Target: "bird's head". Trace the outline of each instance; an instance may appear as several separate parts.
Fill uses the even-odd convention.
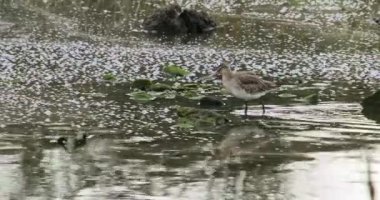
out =
[[[216,68],[215,72],[209,75],[201,77],[198,79],[196,80],[200,81],[213,80],[216,78],[217,79],[222,79],[223,75],[230,75],[231,71],[229,67],[226,63],[222,63]]]
[[[214,76],[215,76],[219,79],[221,79],[223,75],[223,74],[230,73],[231,69],[230,71],[230,68],[227,63],[224,62],[220,64],[216,70]]]

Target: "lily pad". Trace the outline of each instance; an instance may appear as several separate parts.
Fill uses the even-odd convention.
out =
[[[187,84],[183,84],[181,87],[187,90],[194,90],[198,89],[199,85],[198,84],[190,83],[185,83]]]
[[[167,90],[169,91],[161,92],[161,93],[159,97],[161,98],[168,99],[175,99],[177,94],[175,91],[173,91]]]
[[[189,119],[183,118],[181,119],[179,119],[177,124],[173,126],[176,128],[183,129],[190,129],[195,127],[195,124],[191,121]]]
[[[187,127],[198,127],[213,126],[225,124],[229,122],[230,120],[226,117],[214,111],[199,109],[187,107],[177,107],[177,115],[179,116],[178,123],[183,125],[185,123]]]
[[[152,81],[147,79],[139,79],[135,80],[132,84],[132,87],[135,88],[142,90],[149,90],[152,85]]]
[[[172,88],[170,85],[162,83],[157,83],[153,84],[150,88],[152,91],[163,92],[161,91],[171,90]]]
[[[135,91],[137,92],[133,92],[128,95],[132,98],[130,99],[132,99],[139,102],[146,102],[155,100],[157,97],[151,94],[144,91]]]
[[[199,92],[193,91],[184,91],[181,93],[181,97],[182,96],[189,99],[194,100],[198,100],[204,97],[204,95],[197,93]]]
[[[169,66],[165,66],[163,69],[164,72],[169,74],[173,76],[185,76],[189,74],[190,74],[190,72],[183,68],[179,66],[175,65],[167,65]]]
[[[189,107],[180,107],[180,106],[176,108],[177,114],[180,117],[186,117],[191,115],[197,113],[197,109]]]
[[[108,72],[103,75],[103,79],[107,81],[112,81],[116,80],[116,78],[114,74],[110,72]]]

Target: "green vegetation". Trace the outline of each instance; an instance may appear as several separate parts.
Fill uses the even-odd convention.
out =
[[[151,95],[153,94],[148,93],[144,91],[137,91],[133,92],[129,94],[130,98],[136,101],[144,103],[145,102],[152,101],[156,99],[158,97]]]
[[[183,68],[179,66],[172,64],[170,65],[164,66],[163,71],[168,74],[172,76],[178,76],[182,77],[187,75],[191,73],[190,72]]]
[[[190,107],[177,107],[176,110],[178,118],[177,125],[174,127],[181,128],[185,128],[204,127],[213,126],[226,124],[226,123],[230,122],[230,119],[214,111],[202,109],[198,109]]]
[[[103,75],[103,80],[110,81],[115,81],[116,79],[115,75],[111,72],[108,72]]]
[[[151,85],[150,89],[153,91],[160,92],[162,92],[168,90],[172,90],[172,87],[170,85],[163,83],[154,83],[156,84]]]
[[[173,99],[179,96],[192,100],[198,100],[204,97],[206,93],[213,93],[221,89],[217,86],[213,85],[188,83],[183,83],[175,82],[171,84],[169,82],[165,83],[157,82],[153,83],[151,80],[145,79],[136,79],[132,84],[133,91],[128,95],[134,100],[141,102],[153,101],[157,98],[168,99]]]

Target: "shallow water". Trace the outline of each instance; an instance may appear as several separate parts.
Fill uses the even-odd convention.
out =
[[[220,28],[211,36],[163,38],[152,37],[143,32],[140,25],[144,16],[160,5],[154,1],[71,1],[5,0],[0,3],[0,174],[0,199],[203,199],[369,199],[367,157],[371,160],[371,176],[375,189],[379,191],[378,162],[380,125],[362,115],[360,101],[380,87],[380,27],[370,20],[380,14],[378,1],[342,1],[338,3],[323,1],[230,1],[180,1],[183,5],[206,9],[218,22]],[[198,77],[212,73],[222,60],[228,60],[234,69],[248,69],[283,85],[279,90],[264,97],[268,112],[262,117],[260,104],[254,101],[250,103],[248,119],[243,120],[243,103],[219,90],[220,83],[214,80],[212,94],[221,97],[227,104],[216,111],[231,119],[229,123],[217,126],[195,127],[188,129],[177,126],[176,106],[199,107],[198,101],[178,96],[173,99],[158,99],[144,103],[135,102],[128,96],[132,80],[146,78],[156,81],[167,81],[169,77],[162,72],[162,64],[175,63],[191,71],[190,75],[175,82],[195,82]],[[85,146],[68,152],[56,143],[56,139],[62,136],[74,137],[82,132],[90,136]],[[317,94],[318,103],[307,102],[304,97]],[[103,77],[107,73],[115,74],[116,81],[105,81]]]

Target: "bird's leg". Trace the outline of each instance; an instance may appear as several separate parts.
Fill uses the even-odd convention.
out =
[[[247,117],[248,105],[248,101],[245,101],[245,109],[244,114],[245,112],[245,117]]]
[[[263,102],[264,101],[260,99],[260,102],[262,106],[262,111],[263,111],[262,113],[264,116],[265,112],[265,106]]]

